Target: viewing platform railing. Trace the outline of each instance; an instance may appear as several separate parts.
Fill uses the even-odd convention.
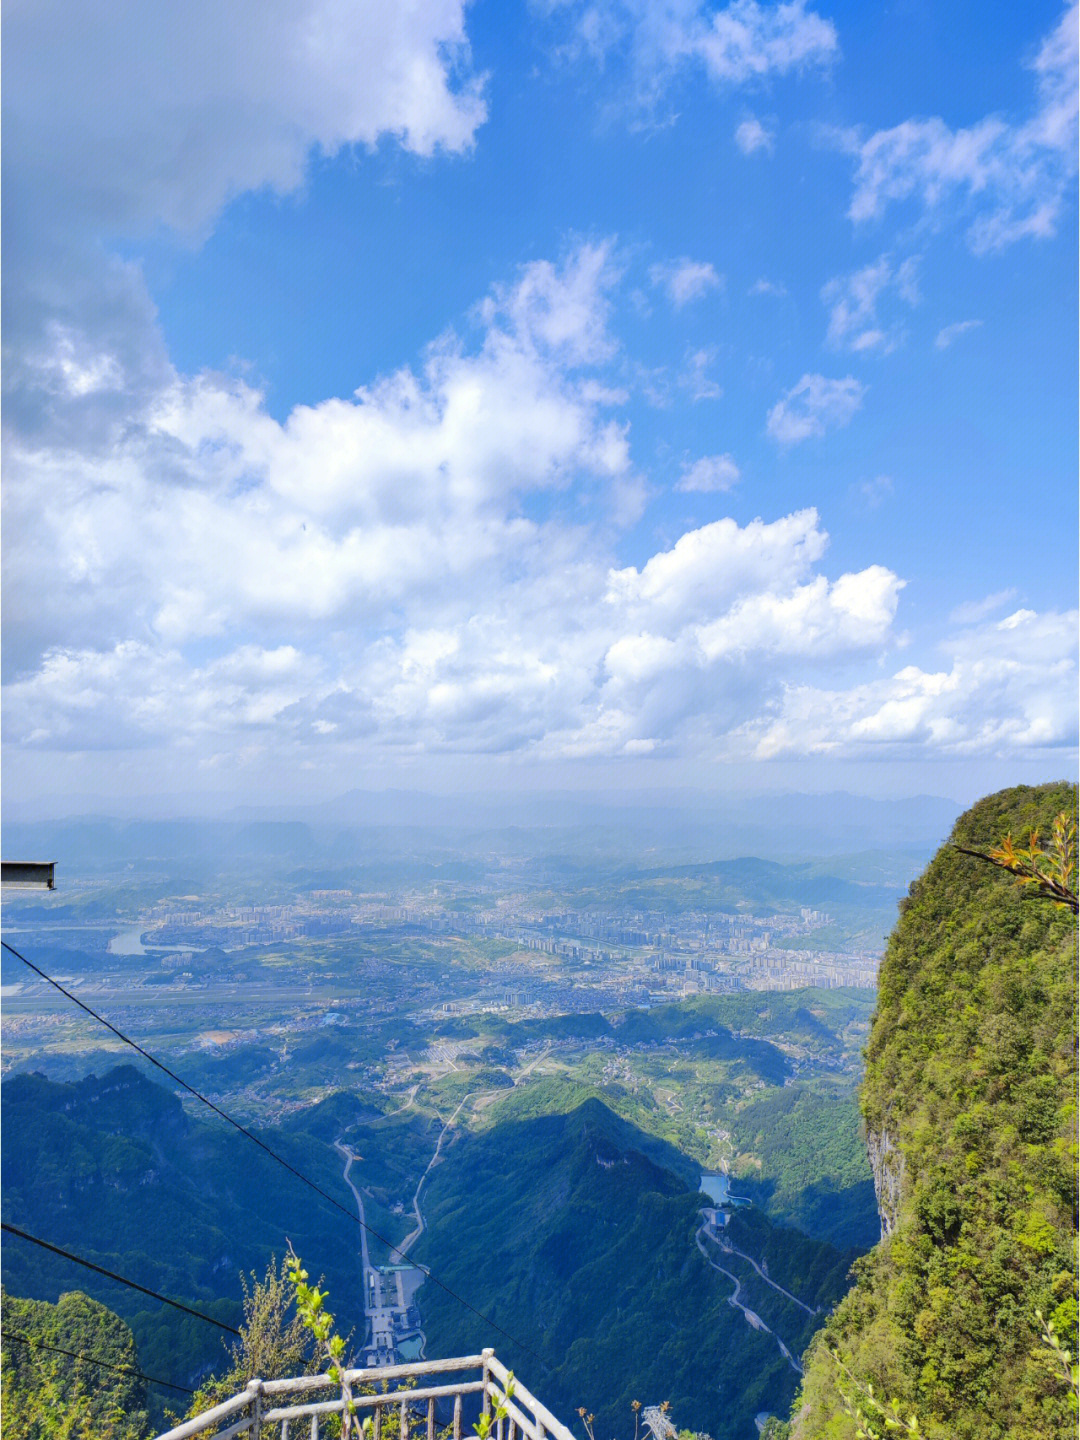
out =
[[[397,1412],[401,1440],[434,1440],[449,1428],[454,1440],[469,1440],[464,1431],[463,1396],[478,1395],[482,1411],[492,1417],[492,1440],[576,1440],[570,1431],[519,1382],[497,1359],[491,1348],[477,1355],[345,1371],[358,1423],[371,1417],[370,1440],[381,1440],[386,1413]],[[340,1385],[324,1374],[273,1380],[252,1379],[243,1392],[160,1435],[157,1440],[187,1440],[191,1437],[220,1440],[242,1435],[254,1440],[319,1440],[321,1420],[342,1414],[345,1407]],[[337,1391],[332,1399],[315,1399],[315,1392]],[[440,1420],[436,1416],[441,1403],[452,1418]],[[441,1374],[457,1376],[447,1383],[437,1383]],[[504,1418],[494,1419],[499,1409],[507,1412]],[[425,1383],[425,1377],[435,1377],[435,1383]],[[374,1393],[358,1393],[371,1386]]]

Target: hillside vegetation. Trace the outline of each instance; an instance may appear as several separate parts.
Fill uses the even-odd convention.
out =
[[[1064,1345],[1076,1355],[1076,920],[1067,910],[1024,895],[1009,876],[956,851],[955,844],[986,852],[1009,831],[1020,842],[1035,825],[1046,836],[1057,812],[1076,813],[1077,788],[1061,784],[1004,791],[981,801],[958,820],[951,838],[909,892],[883,962],[861,1100],[884,1223],[889,1233],[856,1267],[857,1282],[814,1342],[791,1432],[799,1440],[847,1440],[860,1432],[844,1408],[869,1390],[896,1401],[929,1440],[1053,1440],[1076,1433],[1076,1405],[1068,1380],[1042,1336],[1036,1311],[1051,1319]]]
[[[2,1295],[0,1302],[4,1342],[0,1363],[4,1440],[36,1440],[49,1435],[69,1440],[142,1440],[147,1422],[145,1385],[135,1372],[138,1366],[134,1339],[128,1326],[116,1315],[81,1292],[63,1293],[56,1304]],[[100,1364],[75,1357],[92,1354]]]
[[[271,1255],[283,1253],[286,1233],[324,1260],[321,1266],[343,1297],[355,1289],[349,1220],[290,1179],[269,1158],[216,1122],[188,1115],[175,1095],[126,1064],[75,1083],[57,1083],[36,1075],[15,1076],[3,1085],[3,1215],[7,1221],[146,1286],[194,1305],[227,1324],[237,1324],[241,1311],[240,1273],[265,1266]],[[224,1359],[220,1333],[195,1319],[164,1310],[136,1293],[14,1237],[4,1239],[4,1280],[10,1293],[49,1301],[78,1285],[122,1315],[137,1338],[140,1363],[149,1374],[190,1387]],[[333,1149],[298,1129],[278,1128],[273,1134],[273,1147],[329,1188],[338,1183],[340,1165]],[[163,1395],[151,1393],[148,1404],[157,1419]],[[321,1112],[317,1106],[303,1116],[318,1127]],[[355,1323],[359,1300],[347,1321]],[[88,1353],[109,1355],[95,1345]]]
[[[712,1269],[695,1244],[704,1198],[698,1191],[698,1171],[681,1152],[616,1115],[599,1098],[588,1098],[564,1114],[557,1107],[575,1095],[570,1087],[544,1083],[511,1097],[499,1123],[479,1134],[462,1133],[446,1148],[446,1160],[432,1171],[426,1198],[430,1225],[415,1254],[457,1292],[483,1296],[487,1312],[522,1344],[495,1335],[497,1351],[559,1414],[571,1419],[580,1405],[595,1413],[596,1436],[633,1434],[632,1400],[653,1404],[669,1400],[678,1425],[725,1440],[741,1440],[752,1432],[755,1413],[786,1408],[798,1379],[769,1334],[753,1329],[728,1302],[733,1283]],[[739,1249],[766,1260],[769,1273],[809,1307],[830,1307],[843,1292],[855,1254],[772,1224],[759,1210],[735,1214],[727,1233]],[[748,1303],[797,1355],[821,1321],[763,1284],[744,1261],[715,1255],[739,1272]],[[492,1330],[432,1285],[421,1292],[430,1353],[450,1353],[492,1342]]]

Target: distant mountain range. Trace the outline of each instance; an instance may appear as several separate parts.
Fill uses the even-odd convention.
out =
[[[775,860],[881,848],[885,836],[890,850],[928,856],[948,831],[960,808],[955,802],[931,795],[881,801],[839,792],[827,795],[778,794],[747,798],[674,793],[657,802],[624,801],[572,792],[519,796],[448,796],[400,791],[354,791],[328,803],[307,807],[244,809],[218,820],[187,817],[140,819],[91,814],[38,821],[19,816],[5,822],[4,853],[101,866],[150,859],[166,860],[228,858],[328,863],[379,858],[469,859],[493,854],[632,860],[641,866],[705,862],[756,854]]]

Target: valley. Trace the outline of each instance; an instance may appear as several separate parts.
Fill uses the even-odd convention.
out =
[[[571,1416],[584,1403],[614,1435],[625,1429],[632,1399],[670,1400],[681,1422],[721,1440],[741,1440],[761,1412],[784,1413],[795,1389],[800,1351],[844,1286],[852,1258],[875,1242],[879,1228],[854,1099],[874,991],[829,983],[809,988],[771,982],[750,951],[725,953],[729,979],[717,989],[698,959],[721,924],[699,897],[652,933],[633,930],[621,879],[602,900],[623,940],[576,955],[455,922],[438,934],[396,914],[341,932],[260,941],[238,928],[228,949],[217,934],[184,933],[174,899],[168,923],[126,921],[139,895],[99,917],[100,886],[73,883],[60,917],[12,906],[12,944],[314,1182],[334,1204],[320,1200],[141,1060],[115,1036],[4,952],[4,1218],[161,1293],[181,1295],[233,1325],[240,1316],[238,1275],[258,1276],[290,1240],[325,1283],[356,1358],[375,1367],[496,1344],[505,1363],[542,1378],[549,1401]],[[195,1386],[221,1362],[220,1339],[89,1272],[14,1239],[4,1250],[7,1291],[45,1301],[79,1288],[127,1319],[149,1374]],[[750,935],[764,903],[773,929],[808,925],[795,896],[762,902],[749,893],[740,904]],[[702,1193],[708,1173],[725,1177],[733,1199]],[[687,964],[670,968],[666,958],[697,933]],[[150,1414],[160,1418],[169,1397],[150,1386]],[[568,916],[567,892],[543,900]]]

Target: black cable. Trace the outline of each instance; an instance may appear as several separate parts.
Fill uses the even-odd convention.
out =
[[[17,1236],[122,1284],[239,1337],[240,1331],[198,1310],[194,1309],[106,1269],[75,1254],[31,1234],[7,1222],[3,1222],[0,1229]]]
[[[5,1328],[3,1339],[5,1343],[10,1340],[29,1346],[48,1350],[116,1373],[139,1378],[148,1383],[176,1390],[189,1395],[196,1394],[192,1389],[151,1377],[133,1367],[127,1366],[116,1366],[104,1361],[13,1332]]]
[[[277,1153],[256,1135],[226,1113],[110,1022],[41,969],[7,942],[0,939],[0,945],[110,1031],[247,1138],[347,1217],[351,1223],[357,1223],[372,1237],[387,1247],[391,1255],[397,1254],[406,1259],[403,1252]],[[438,1278],[426,1267],[415,1261],[410,1261],[426,1277],[456,1301],[548,1370],[547,1364],[537,1352],[516,1338]]]

